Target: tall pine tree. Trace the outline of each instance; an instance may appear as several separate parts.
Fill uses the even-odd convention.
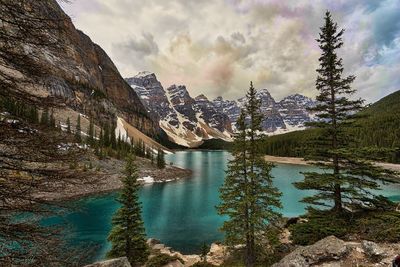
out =
[[[165,155],[163,150],[159,148],[157,152],[157,166],[160,170],[161,169],[165,168],[166,164],[165,159]]]
[[[94,143],[95,138],[94,140],[95,135],[94,130],[94,121],[93,117],[90,117],[89,124],[88,134],[87,141],[90,145],[94,145],[95,141]]]
[[[46,108],[45,108],[42,113],[41,116],[40,124],[48,126],[49,124],[50,119],[49,116],[49,110]]]
[[[137,167],[134,161],[134,156],[128,155],[125,169],[126,175],[122,182],[123,182],[123,188],[117,200],[122,205],[115,214],[112,220],[113,227],[108,238],[112,245],[112,247],[107,256],[111,258],[126,256],[133,267],[134,266],[147,261],[148,249],[146,242],[145,230],[141,215],[141,205],[138,194],[140,187],[140,185],[137,180],[138,178]]]
[[[263,239],[268,241],[268,237],[265,235],[268,225],[278,219],[280,215],[276,210],[281,207],[280,200],[281,193],[273,186],[271,172],[273,166],[271,163],[264,161],[263,154],[260,150],[260,135],[258,135],[263,117],[260,112],[260,102],[256,97],[256,91],[251,83],[250,88],[247,94],[247,103],[245,107],[246,111],[242,110],[237,122],[237,127],[238,131],[236,135],[232,151],[233,158],[228,164],[227,175],[223,185],[220,190],[220,195],[222,202],[217,208],[219,215],[226,215],[230,218],[224,222],[222,229],[226,234],[226,241],[228,245],[245,244],[245,266],[255,266],[257,254],[257,245]]]
[[[67,133],[71,133],[71,124],[69,116],[67,119],[67,123],[66,121],[67,125]]]
[[[81,134],[81,123],[80,114],[78,114],[76,125],[75,134],[75,138],[78,143],[80,143],[82,141]]]
[[[350,98],[355,92],[351,85],[355,78],[354,76],[343,77],[343,68],[342,59],[338,57],[337,50],[343,46],[342,38],[344,30],[338,30],[337,24],[332,19],[331,15],[328,10],[324,18],[325,22],[317,40],[322,53],[319,59],[320,65],[317,71],[316,89],[320,92],[317,98],[318,104],[310,110],[315,111],[319,120],[308,125],[320,129],[318,137],[314,139],[306,159],[311,160],[319,167],[325,171],[321,172],[310,172],[304,173],[304,180],[295,184],[296,188],[307,190],[316,190],[315,194],[309,197],[305,197],[302,201],[313,205],[313,207],[320,206],[331,209],[339,214],[343,212],[344,208],[350,206],[375,208],[385,204],[387,200],[382,197],[378,197],[372,194],[371,190],[380,189],[376,180],[382,178],[390,172],[373,165],[370,161],[366,160],[353,143],[354,140],[347,129],[353,127],[357,112],[362,108],[363,100],[354,100]]]

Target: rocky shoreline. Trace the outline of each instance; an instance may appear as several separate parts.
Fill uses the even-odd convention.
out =
[[[83,164],[84,168],[89,168],[86,171],[88,175],[84,181],[77,180],[62,187],[59,191],[51,193],[48,192],[42,197],[49,201],[58,201],[72,199],[77,199],[88,196],[99,195],[119,190],[122,186],[121,178],[124,176],[125,161],[112,158],[110,158],[99,160],[92,156],[90,159],[84,159]],[[176,166],[168,165],[163,169],[159,169],[147,159],[137,157],[136,161],[139,171],[139,181],[144,184],[169,182],[191,177],[192,171],[188,169],[184,169]],[[92,167],[85,167],[89,165]]]

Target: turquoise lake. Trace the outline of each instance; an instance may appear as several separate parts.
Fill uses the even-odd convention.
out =
[[[198,253],[203,242],[210,244],[215,241],[223,239],[223,235],[218,229],[222,224],[224,218],[216,214],[215,206],[219,203],[218,190],[224,180],[226,164],[230,157],[230,153],[223,151],[181,151],[171,155],[166,155],[166,162],[171,162],[175,165],[193,170],[193,176],[174,182],[145,185],[140,192],[140,197],[143,207],[143,217],[145,224],[147,236],[158,239],[165,244],[184,253]],[[110,246],[106,239],[111,227],[111,219],[119,204],[115,201],[116,193],[99,196],[85,198],[75,202],[79,210],[50,220],[54,223],[66,222],[69,226],[65,238],[70,244],[89,243],[98,246],[95,258],[97,260],[102,259]],[[304,214],[305,205],[298,201],[310,192],[297,190],[291,183],[304,179],[300,172],[315,170],[315,167],[283,164],[276,164],[273,173],[275,185],[282,191],[283,215],[289,217]],[[389,197],[394,200],[400,200],[400,184],[395,184],[382,185],[381,194]]]

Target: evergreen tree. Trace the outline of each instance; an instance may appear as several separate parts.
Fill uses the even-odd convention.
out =
[[[30,110],[30,121],[33,123],[39,123],[39,117],[38,110],[36,106],[32,106]]]
[[[256,91],[251,82],[247,98],[246,111],[242,110],[237,122],[237,127],[238,131],[235,137],[232,152],[233,158],[228,164],[227,175],[223,185],[220,190],[220,197],[222,202],[217,208],[219,215],[226,215],[230,218],[224,222],[222,229],[225,233],[226,243],[230,245],[245,244],[245,266],[255,266],[257,245],[262,239],[269,240],[265,234],[268,224],[277,220],[281,215],[275,210],[281,207],[280,200],[281,193],[273,186],[271,172],[273,166],[271,163],[264,161],[263,155],[260,149],[261,138],[257,133],[261,128],[261,123],[263,118],[260,112],[260,101],[256,99]]]
[[[45,108],[42,113],[41,116],[40,124],[45,125],[47,125],[48,127],[50,119],[49,118],[49,112],[47,108]]]
[[[93,117],[90,117],[89,123],[88,136],[87,141],[90,145],[94,145],[94,122]]]
[[[105,147],[109,147],[111,145],[110,136],[110,125],[107,123],[106,122],[104,129],[103,138],[103,142],[105,143],[103,143]]]
[[[54,115],[54,111],[52,109],[50,116],[49,123],[50,127],[56,128],[54,127],[56,127],[56,123]]]
[[[104,138],[104,134],[103,127],[100,129],[99,142],[99,146],[102,147],[103,147],[105,142]]]
[[[166,164],[165,162],[164,151],[162,149],[158,149],[157,156],[157,166],[160,170],[161,169],[165,168]]]
[[[69,116],[67,119],[67,123],[66,121],[67,125],[67,133],[71,133],[71,124]]]
[[[81,136],[81,123],[80,114],[78,114],[76,126],[75,133],[75,138],[78,143],[80,143],[82,141]]]
[[[116,149],[117,147],[117,141],[116,136],[115,129],[111,123],[110,132],[110,144],[113,149]]]
[[[148,254],[144,225],[141,216],[141,206],[138,193],[140,186],[137,180],[138,178],[137,167],[131,154],[127,158],[125,171],[126,175],[123,181],[123,188],[117,200],[122,205],[115,214],[112,220],[113,227],[108,238],[112,245],[112,247],[107,256],[111,258],[126,256],[131,264],[135,266],[138,264],[146,262]]]
[[[150,158],[152,166],[154,163],[154,151],[153,153],[154,149],[153,146],[150,150]]]
[[[351,85],[355,78],[354,76],[343,77],[343,68],[342,59],[337,56],[337,50],[343,46],[342,36],[345,30],[338,30],[337,25],[332,19],[331,14],[327,11],[325,17],[325,23],[317,40],[322,53],[319,59],[320,65],[317,71],[316,89],[320,92],[317,97],[318,103],[312,111],[317,112],[318,121],[308,125],[319,129],[306,159],[314,161],[316,165],[323,169],[323,172],[310,172],[304,173],[304,180],[295,184],[296,188],[316,191],[315,195],[303,198],[303,202],[318,206],[327,207],[338,213],[342,213],[344,207],[353,206],[374,208],[388,202],[384,197],[377,197],[370,192],[380,188],[376,180],[382,178],[389,173],[381,168],[375,166],[361,155],[357,146],[351,145],[354,141],[348,129],[354,126],[354,121],[357,117],[356,112],[362,108],[363,100],[351,100],[350,98],[355,92]]]

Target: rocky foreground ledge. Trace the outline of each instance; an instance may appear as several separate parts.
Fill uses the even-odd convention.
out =
[[[303,247],[298,247],[291,253],[285,257],[279,262],[273,265],[273,267],[307,267],[311,266],[318,267],[361,266],[365,267],[380,266],[391,266],[392,261],[400,252],[400,244],[378,244],[370,241],[352,242],[346,242],[337,238],[334,236],[329,236],[319,241],[312,245]]]
[[[387,243],[378,244],[370,241],[352,242],[347,242],[333,236],[329,236],[309,246],[299,246],[293,251],[272,267],[342,267],[359,266],[368,267],[391,266],[392,261],[400,252],[400,244],[385,244]],[[162,267],[189,267],[201,260],[199,255],[184,255],[169,248],[154,239],[149,239],[148,243],[152,251],[156,251],[173,256],[179,257],[183,262],[176,260],[165,265]],[[221,265],[229,255],[227,247],[214,242],[207,256],[207,262],[217,266]],[[126,257],[95,263],[85,267],[131,267]]]
[[[193,265],[201,261],[201,257],[198,255],[185,255],[173,250],[169,247],[166,246],[159,241],[155,239],[150,239],[146,242],[149,245],[152,256],[157,253],[166,254],[173,257],[177,257],[183,261],[175,260],[163,266],[164,267],[188,267]],[[213,243],[207,256],[207,262],[217,266],[221,265],[224,261],[229,256],[227,247],[217,243]],[[114,259],[93,263],[84,267],[131,267],[126,257]]]

